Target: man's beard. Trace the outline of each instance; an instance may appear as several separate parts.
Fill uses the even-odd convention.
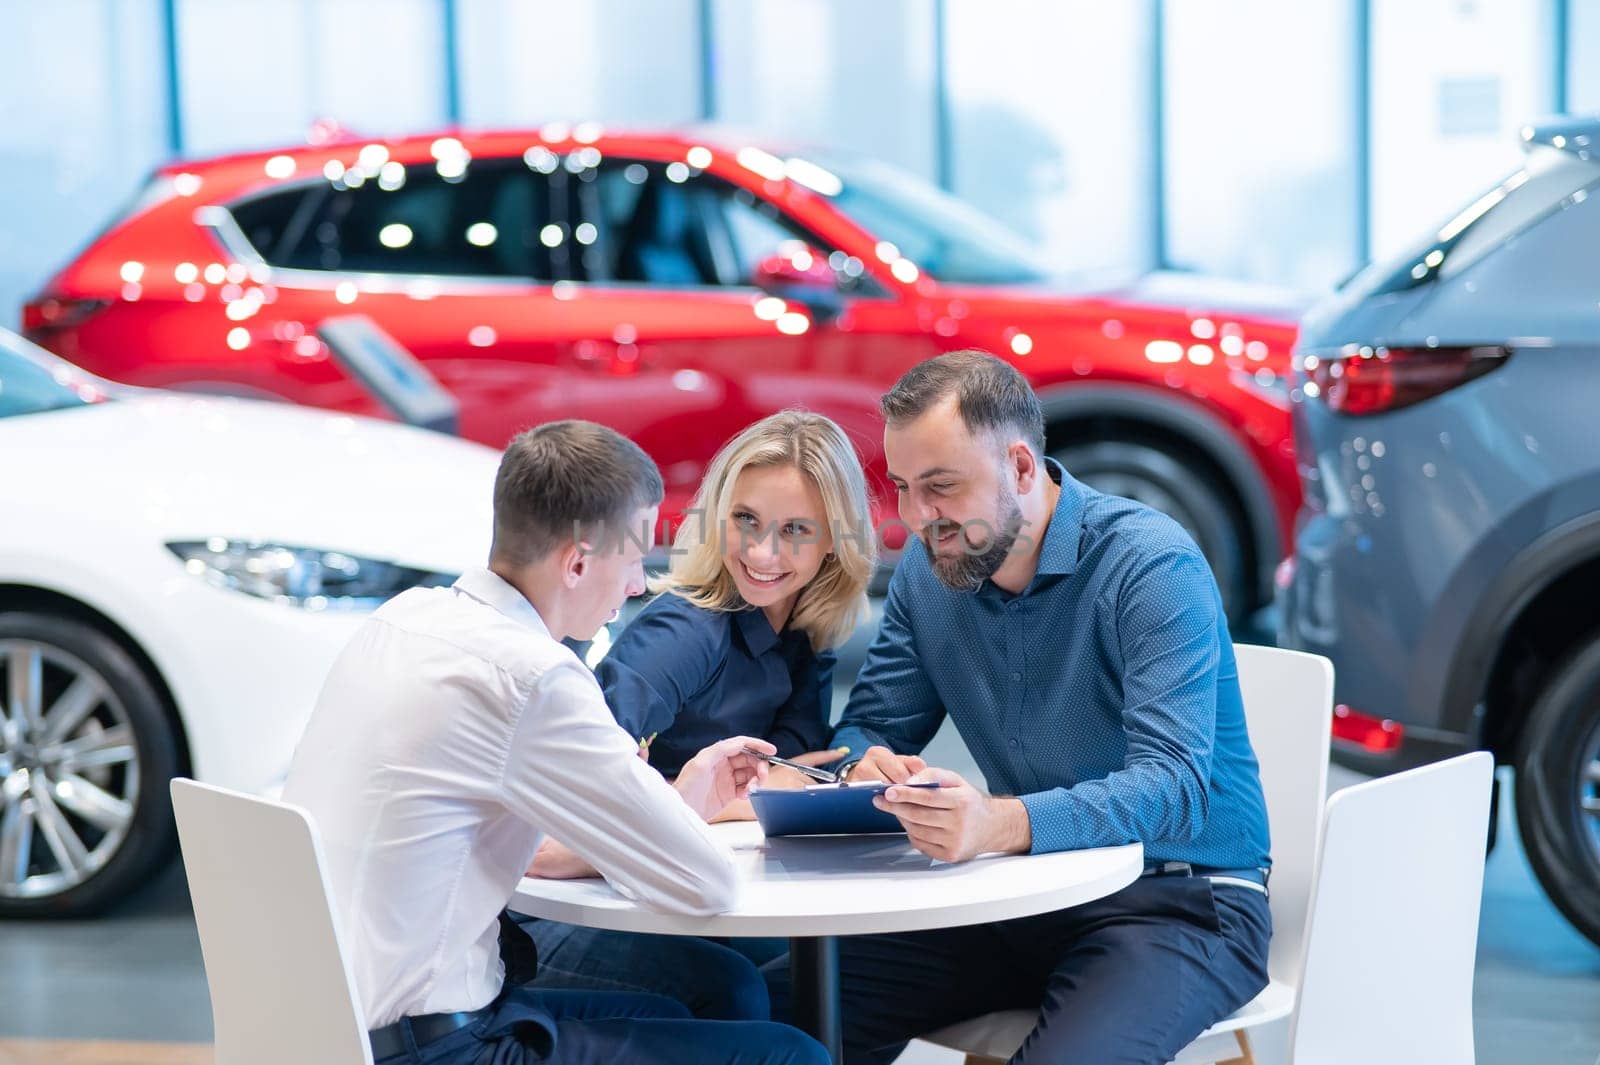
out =
[[[974,592],[1002,566],[1014,547],[1022,529],[1023,517],[1016,495],[1002,488],[997,496],[997,525],[982,551],[975,551],[962,532],[959,549],[950,555],[937,554],[933,541],[938,529],[924,530],[923,537],[928,550],[934,573],[943,584],[955,591]]]

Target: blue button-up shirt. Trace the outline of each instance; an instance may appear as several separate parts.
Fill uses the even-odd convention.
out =
[[[1231,639],[1214,579],[1199,548],[1174,521],[1148,507],[1090,489],[1047,461],[1062,490],[1043,536],[1036,577],[1015,597],[986,580],[976,593],[953,591],[937,580],[921,540],[911,540],[890,584],[881,627],[831,743],[858,751],[879,743],[903,754],[919,753],[949,714],[994,793],[1018,796],[1029,813],[1035,853],[1143,841],[1147,859],[1229,868],[1264,867],[1269,863],[1268,825],[1256,760],[1248,739]]]
[[[614,717],[636,738],[657,734],[650,748],[650,763],[671,777],[704,746],[736,734],[769,739],[785,757],[822,748],[828,736],[835,654],[814,651],[806,634],[796,630],[775,631],[760,608],[723,613],[700,608],[673,593],[659,595],[628,625],[595,672]]]

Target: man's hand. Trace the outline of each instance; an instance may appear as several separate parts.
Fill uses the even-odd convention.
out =
[[[1026,853],[1032,846],[1031,827],[1026,809],[1018,799],[992,797],[978,790],[953,771],[927,768],[913,775],[907,783],[938,782],[939,789],[889,787],[883,795],[874,798],[874,806],[896,816],[905,828],[913,845],[922,853],[942,861],[962,862],[984,853]]]
[[[709,819],[734,801],[746,798],[751,785],[766,781],[768,764],[763,760],[744,753],[744,747],[770,756],[776,752],[775,746],[765,740],[749,737],[735,736],[704,748],[682,768],[673,785],[687,804],[704,818]]]
[[[848,782],[871,781],[882,781],[890,783],[906,783],[916,774],[927,769],[927,763],[916,755],[897,755],[887,747],[875,746],[868,748],[860,762],[850,771]]]
[[[601,874],[568,847],[552,838],[546,837],[539,848],[532,863],[527,871],[526,876],[550,879],[574,879],[599,877]]]

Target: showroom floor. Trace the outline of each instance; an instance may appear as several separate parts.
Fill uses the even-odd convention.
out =
[[[151,1043],[196,1044],[211,1039],[211,1019],[199,944],[180,867],[175,863],[147,889],[99,921],[0,923],[0,1065],[210,1065],[204,1047],[140,1046]],[[1534,880],[1504,807],[1498,847],[1488,860],[1474,992],[1478,1065],[1597,1065],[1600,1061],[1600,950],[1583,939],[1557,914]],[[932,762],[978,776],[959,737],[947,725],[926,752]],[[836,706],[842,706],[871,627],[865,627],[840,655]],[[903,1065],[959,1065],[961,1055],[915,1043],[900,1060]],[[1330,785],[1335,788],[1355,783],[1360,777],[1335,768]],[[79,1046],[59,1040],[93,1041]]]
[[[211,1020],[198,942],[181,873],[176,864],[149,888],[117,912],[97,921],[0,924],[0,1065],[145,1065],[201,1065],[210,1055],[174,1048],[103,1044],[80,1048],[27,1040],[79,1040],[197,1042],[211,1038]],[[1552,908],[1534,882],[1508,819],[1486,875],[1475,993],[1479,1065],[1594,1065],[1600,1056],[1600,951],[1576,934]],[[901,1060],[908,1065],[959,1063],[959,1055],[916,1045]],[[939,745],[951,750],[959,742],[946,735]],[[1355,779],[1341,773],[1340,784]]]

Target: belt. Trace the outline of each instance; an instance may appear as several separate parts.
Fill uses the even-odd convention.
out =
[[[375,1060],[429,1044],[494,1013],[498,999],[477,1010],[403,1017],[398,1021],[368,1033]],[[532,980],[537,970],[537,950],[532,938],[503,910],[499,916],[499,951],[505,971],[505,986],[516,986]],[[408,1027],[410,1032],[409,1043],[406,1033]]]
[[[1204,878],[1215,884],[1226,884],[1260,892],[1267,894],[1268,870],[1256,867],[1227,868],[1196,865],[1186,862],[1170,861],[1148,863],[1140,877],[1184,876]]]
[[[404,1017],[397,1021],[369,1032],[369,1038],[375,1062],[391,1056],[409,1052],[413,1047],[420,1048],[491,1015],[495,1007],[491,1004],[478,1010]]]

